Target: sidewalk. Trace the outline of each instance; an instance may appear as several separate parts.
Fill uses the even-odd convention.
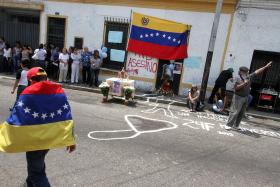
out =
[[[163,96],[159,96],[155,94],[146,94],[142,92],[136,91],[135,97],[133,97],[137,100],[145,100],[145,101],[149,100],[149,102],[156,102],[166,104],[173,102],[172,105],[178,106],[187,107],[186,99],[184,97],[180,96],[169,97]],[[247,113],[247,114],[253,117],[264,119],[262,118],[273,120],[280,121],[280,115],[276,113],[269,112],[259,111],[251,107]],[[99,88],[94,88],[86,86],[81,85],[65,84],[61,84],[63,88],[75,90],[90,92],[94,93],[101,94],[101,92]],[[14,80],[14,75],[5,75],[0,73],[0,78]],[[205,103],[205,110],[211,111],[212,105]]]

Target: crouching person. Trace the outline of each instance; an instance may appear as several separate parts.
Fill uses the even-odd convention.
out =
[[[188,94],[188,98],[189,106],[191,110],[191,112],[196,112],[198,109],[200,103],[199,100],[200,92],[197,85],[192,85],[191,89]]]

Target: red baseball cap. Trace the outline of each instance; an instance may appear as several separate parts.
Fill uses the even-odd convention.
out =
[[[33,67],[35,68],[31,68],[28,72],[27,76],[28,80],[31,80],[33,77],[38,76],[47,76],[47,74],[43,68],[39,67]]]

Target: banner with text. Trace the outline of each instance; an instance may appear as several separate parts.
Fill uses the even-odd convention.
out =
[[[150,57],[137,54],[129,51],[127,57],[126,70],[130,76],[140,77],[151,78],[149,79],[154,79],[156,75],[158,67],[158,59]]]

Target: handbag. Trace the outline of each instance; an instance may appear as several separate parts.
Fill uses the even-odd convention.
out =
[[[38,52],[37,52],[33,54],[32,59],[34,60],[38,60]]]

